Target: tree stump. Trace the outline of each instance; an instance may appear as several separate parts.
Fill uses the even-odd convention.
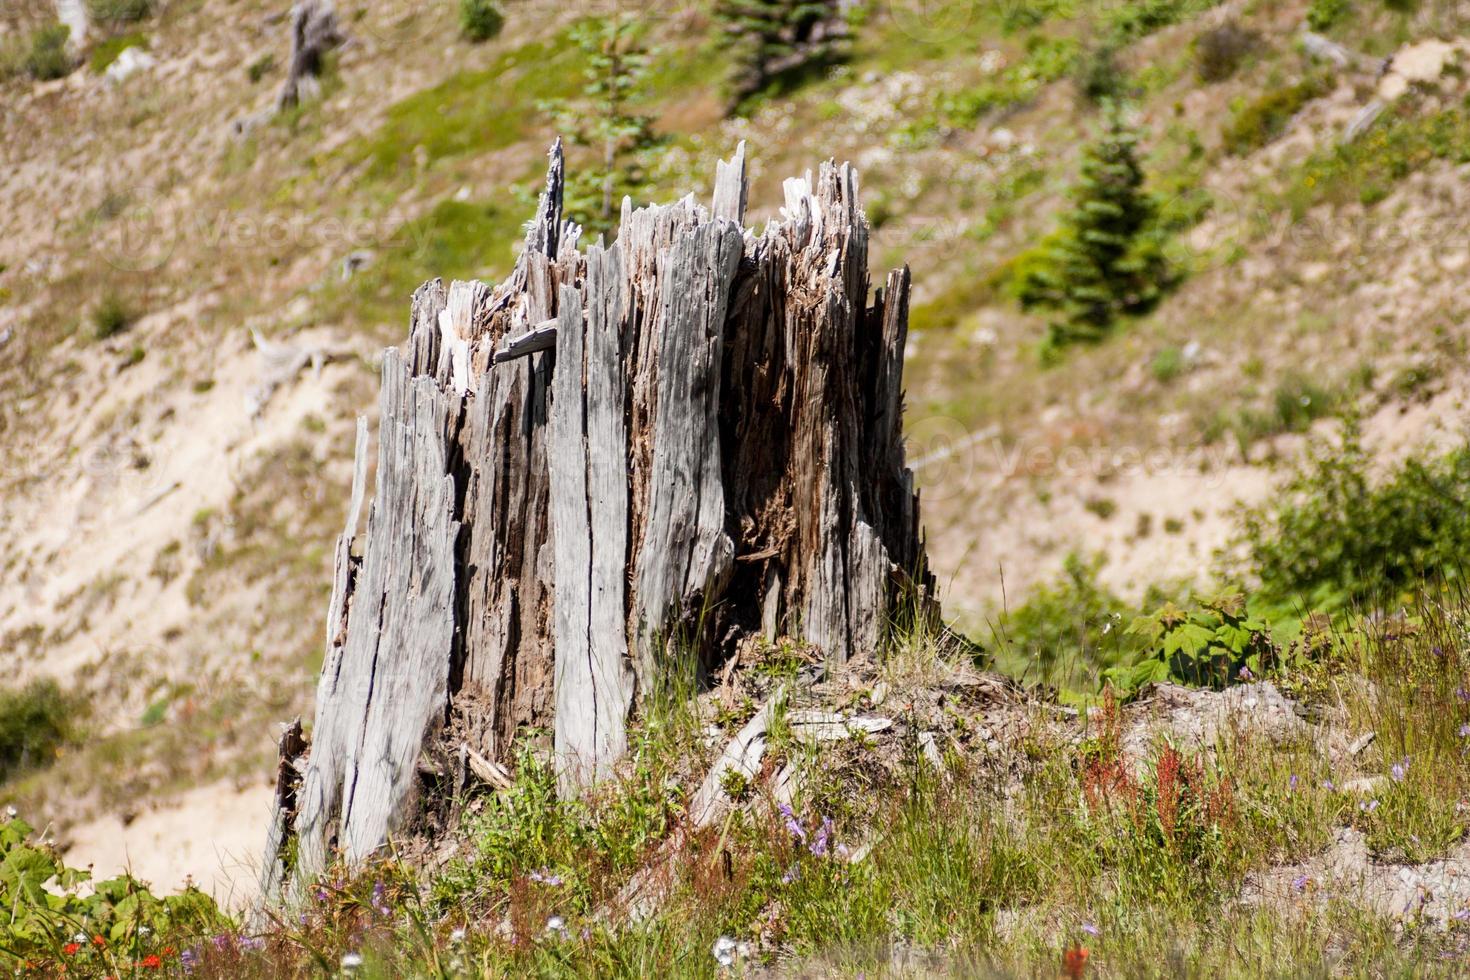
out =
[[[338,549],[311,748],[294,732],[282,740],[282,774],[263,882],[267,896],[321,873],[335,856],[358,865],[423,813],[426,781],[462,789],[470,760],[480,773],[504,760],[519,727],[551,729],[560,790],[568,795],[605,776],[626,750],[629,718],[681,656],[694,656],[705,675],[746,644],[791,635],[819,648],[833,662],[879,651],[890,623],[903,616],[938,617],[902,437],[902,373],[910,279],[901,269],[869,301],[868,231],[853,170],[824,163],[817,176],[787,180],[782,214],[759,234],[743,227],[747,190],[743,143],[732,161],[718,165],[712,209],[685,200],[636,210],[624,202],[618,240],[579,248],[580,228],[562,220],[563,159],[558,143],[524,250],[504,283],[428,282],[413,297],[408,344],[383,356],[376,484],[365,531],[356,531],[365,493],[367,426],[360,420],[351,509]]]

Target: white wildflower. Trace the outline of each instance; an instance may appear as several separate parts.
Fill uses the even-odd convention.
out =
[[[363,959],[359,953],[355,952],[346,952],[341,959],[341,966],[344,971],[348,972],[352,972],[362,965]]]

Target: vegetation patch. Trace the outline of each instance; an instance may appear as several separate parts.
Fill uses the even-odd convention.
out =
[[[4,783],[20,772],[49,765],[60,750],[76,736],[75,719],[83,707],[66,695],[53,679],[35,680],[19,690],[0,690],[0,783]]]

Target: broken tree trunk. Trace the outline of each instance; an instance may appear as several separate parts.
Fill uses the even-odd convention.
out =
[[[351,513],[339,543],[313,740],[283,739],[283,773],[264,881],[267,893],[322,872],[334,855],[359,864],[425,812],[425,785],[456,790],[473,771],[497,771],[520,727],[551,729],[560,789],[569,794],[608,774],[626,748],[627,725],[639,701],[690,655],[705,674],[748,643],[792,635],[837,661],[877,651],[896,616],[937,616],[901,433],[902,374],[910,276],[899,270],[869,299],[866,226],[852,170],[824,163],[817,178],[787,180],[782,214],[759,234],[745,228],[744,148],[718,168],[712,211],[687,198],[673,205],[623,210],[618,240],[580,249],[580,230],[560,217],[564,165],[558,144],[524,251],[504,283],[429,282],[414,295],[408,345],[384,355],[376,487],[364,533],[356,532],[366,473],[366,426],[360,425]]]
[[[291,48],[287,79],[277,97],[277,109],[285,109],[315,98],[320,92],[320,78],[327,53],[343,43],[344,38],[331,0],[297,0],[290,12]]]

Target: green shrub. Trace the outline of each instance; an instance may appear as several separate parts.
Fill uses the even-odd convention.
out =
[[[105,23],[128,23],[142,20],[150,14],[152,5],[151,0],[85,0],[88,12],[93,20]]]
[[[1281,602],[1305,601],[1310,608],[1331,612],[1352,604],[1392,603],[1427,576],[1458,579],[1470,545],[1470,445],[1438,458],[1411,458],[1381,482],[1370,480],[1371,458],[1362,446],[1357,424],[1347,424],[1340,446],[1316,445],[1277,499],[1246,513],[1242,534],[1249,570],[1260,580],[1264,594]]]
[[[46,765],[53,759],[57,750],[73,735],[72,718],[77,708],[63,693],[55,680],[35,680],[20,690],[0,691],[0,782],[4,782],[17,772]]]
[[[1123,95],[1127,86],[1127,77],[1118,64],[1115,50],[1108,46],[1097,46],[1088,51],[1086,55],[1078,59],[1073,78],[1079,94],[1089,103],[1099,105],[1110,99],[1114,99]]]
[[[65,25],[58,23],[39,28],[31,34],[30,48],[25,60],[25,68],[35,79],[43,81],[64,77],[71,72],[75,65],[68,48],[70,29]]]
[[[115,293],[108,293],[102,300],[92,313],[94,337],[99,340],[104,340],[120,334],[132,324],[136,317],[135,313],[127,303]]]
[[[1238,110],[1223,133],[1223,143],[1227,151],[1236,155],[1243,155],[1262,147],[1282,134],[1293,117],[1309,102],[1325,94],[1330,88],[1327,76],[1315,75],[1295,84],[1263,95]]]
[[[93,48],[89,61],[89,68],[95,74],[103,74],[125,50],[135,47],[147,48],[148,42],[145,34],[133,33],[109,38]]]
[[[1235,681],[1258,677],[1275,666],[1276,650],[1265,622],[1249,613],[1244,595],[1226,591],[1216,596],[1197,597],[1191,608],[1184,610],[1170,601],[1151,614],[1139,617],[1128,626],[1128,634],[1141,638],[1151,654],[1137,663],[1107,670],[1108,680],[1124,691],[1134,690],[1146,683],[1170,680],[1192,685],[1223,688]]]
[[[1322,32],[1330,29],[1342,21],[1350,11],[1352,6],[1352,0],[1312,0],[1307,12],[1307,24],[1313,31]]]
[[[251,63],[247,68],[247,76],[251,84],[257,84],[270,73],[275,70],[276,64],[274,54],[266,53]]]
[[[1137,638],[1125,635],[1124,626],[1137,611],[1097,581],[1102,563],[1101,555],[1087,561],[1074,554],[1065,559],[1063,574],[1053,583],[1036,588],[1019,608],[1003,611],[991,625],[986,648],[993,651],[995,667],[1021,680],[1079,692],[1095,691],[1102,670],[1133,658],[1143,647]]]
[[[1171,346],[1162,349],[1156,354],[1150,366],[1151,373],[1156,380],[1165,384],[1170,382],[1183,373],[1185,366],[1185,359],[1181,348]]]
[[[473,42],[478,43],[497,37],[504,25],[504,17],[496,3],[491,0],[460,0],[460,15],[461,25],[464,36]]]
[[[1247,57],[1256,49],[1260,42],[1259,35],[1232,22],[1205,31],[1195,40],[1194,47],[1196,73],[1201,80],[1210,83],[1223,81],[1233,76]]]

